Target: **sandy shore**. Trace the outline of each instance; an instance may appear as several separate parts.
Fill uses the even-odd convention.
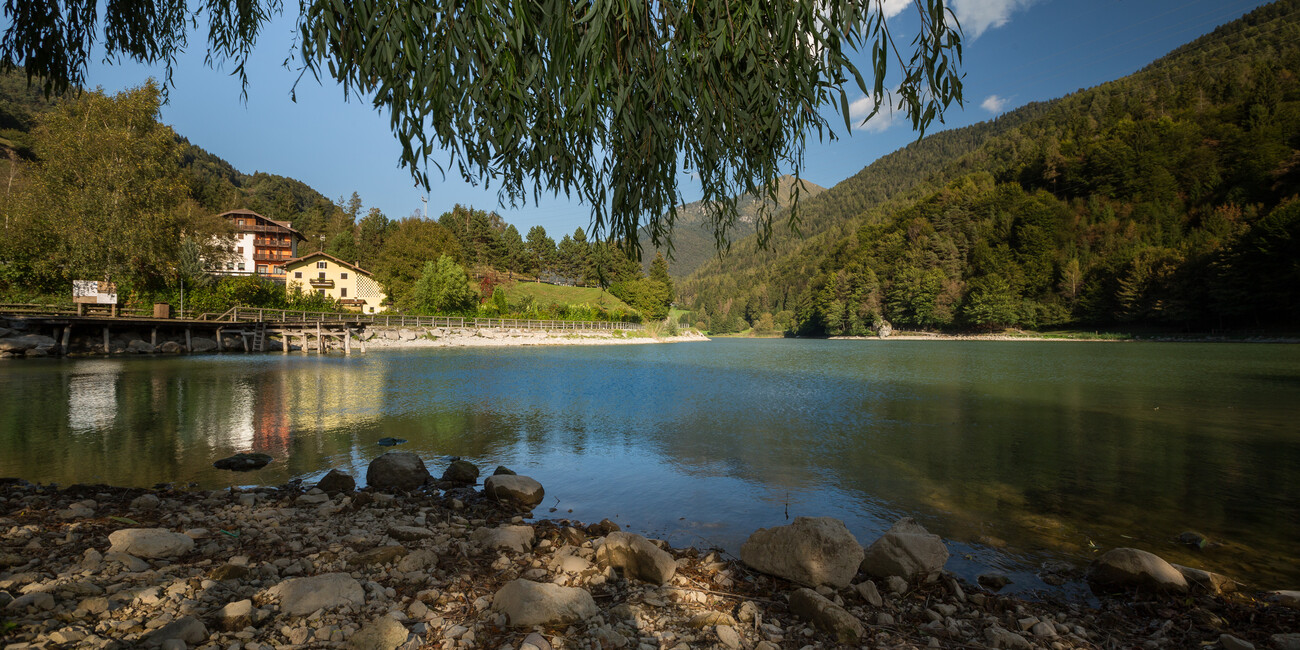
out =
[[[632,331],[544,332],[521,330],[482,329],[478,330],[442,330],[430,336],[423,331],[408,330],[410,338],[404,338],[400,330],[375,331],[374,336],[365,342],[366,346],[379,349],[392,348],[485,347],[580,345],[628,345],[695,342],[711,340],[693,330],[684,331],[678,336],[653,337]],[[399,338],[388,338],[387,332],[395,332]]]
[[[204,650],[485,648],[519,650],[566,648],[658,650],[816,648],[1005,648],[1062,650],[1076,648],[1300,648],[1300,611],[1255,595],[1237,597],[1201,592],[1101,599],[1099,603],[1023,600],[959,580],[939,567],[905,577],[869,575],[889,533],[865,548],[867,563],[857,542],[767,544],[768,569],[708,549],[676,548],[623,531],[607,520],[590,526],[563,518],[531,521],[528,490],[501,491],[505,476],[459,483],[432,478],[415,458],[415,489],[354,490],[351,479],[333,472],[316,487],[298,485],[207,491],[165,486],[152,490],[92,486],[52,487],[0,480],[0,643],[13,650],[32,648],[200,648]],[[795,570],[823,571],[842,553],[850,562],[813,589],[781,576]],[[908,528],[927,545],[944,544],[940,539]],[[815,525],[833,534],[837,522],[827,519]],[[516,487],[531,480],[510,476]]]

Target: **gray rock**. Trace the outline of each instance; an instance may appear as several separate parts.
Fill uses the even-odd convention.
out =
[[[416,541],[429,538],[434,537],[435,533],[428,528],[412,526],[390,526],[387,530],[388,535],[393,538],[400,541]]]
[[[896,576],[908,579],[942,569],[949,556],[941,538],[928,532],[911,518],[902,518],[866,549],[860,568],[869,575],[881,578]]]
[[[1270,638],[1271,643],[1276,650],[1300,650],[1300,633],[1285,633],[1283,634],[1273,634]]]
[[[1292,609],[1300,610],[1300,591],[1288,590],[1271,591],[1267,595],[1270,599],[1285,607]]]
[[[24,352],[31,349],[40,348],[50,348],[56,345],[57,341],[50,337],[36,334],[29,334],[25,335],[0,338],[0,351],[15,352]]]
[[[5,605],[5,611],[12,611],[21,612],[29,608],[34,608],[40,610],[50,610],[54,608],[56,603],[52,595],[44,592],[31,592],[18,597]]]
[[[221,629],[228,631],[239,631],[251,623],[254,610],[251,600],[245,599],[229,603],[216,612],[216,620]]]
[[[732,626],[726,625],[720,625],[716,627],[716,632],[720,643],[731,650],[738,650],[744,646],[739,635]]]
[[[549,583],[539,583],[520,578],[508,583],[493,596],[492,610],[506,615],[509,625],[525,627],[534,625],[555,626],[578,622],[596,615],[600,612],[590,594],[583,589],[566,587]]]
[[[874,581],[867,580],[856,585],[856,589],[863,599],[873,606],[878,608],[883,605],[883,600]]]
[[[440,479],[443,481],[471,485],[476,483],[480,472],[477,466],[467,461],[457,459],[451,462]]]
[[[381,446],[396,446],[407,442],[406,439],[391,437],[385,437],[378,440],[377,444]]]
[[[519,650],[552,650],[552,647],[546,639],[540,634],[533,632],[528,635],[523,641]]]
[[[534,531],[532,527],[524,525],[511,525],[494,528],[478,528],[471,535],[471,540],[485,550],[503,549],[518,552],[524,552],[531,548],[534,538]]]
[[[834,635],[840,644],[856,644],[864,635],[865,631],[861,621],[845,610],[811,589],[801,588],[791,593],[789,599],[791,612],[800,617],[811,622],[817,627]]]
[[[829,585],[838,588],[846,587],[856,574],[863,557],[863,550],[854,537],[840,520],[827,517],[814,518],[798,517],[791,525],[760,529],[753,533],[742,546],[740,556],[745,564],[756,570],[809,586]]]
[[[272,461],[273,457],[267,454],[254,452],[255,453],[240,453],[214,462],[213,466],[218,469],[234,471],[250,471],[260,469],[264,467]]]
[[[1180,572],[1163,559],[1149,552],[1131,548],[1115,548],[1093,561],[1087,575],[1087,580],[1094,592],[1102,593],[1130,589],[1160,592],[1185,593],[1188,589],[1187,581]]]
[[[194,547],[194,540],[185,535],[160,528],[145,529],[144,528],[116,530],[108,536],[110,543],[109,553],[123,553],[142,558],[150,559],[175,557],[190,552]]]
[[[349,638],[345,647],[354,650],[395,650],[407,640],[408,631],[400,622],[388,616],[381,616],[362,627],[359,631]]]
[[[152,344],[146,341],[140,340],[132,340],[128,345],[128,351],[135,353],[140,353],[151,354],[156,352],[156,347]]]
[[[1220,595],[1236,591],[1238,584],[1235,580],[1221,574],[1170,563],[1186,580],[1190,589],[1199,593],[1215,595]]]
[[[504,466],[499,465],[494,471],[492,475],[516,475],[516,472]]]
[[[214,340],[202,337],[193,337],[190,341],[190,346],[191,352],[200,353],[215,351],[217,349],[217,345]]]
[[[266,595],[279,599],[281,612],[291,616],[305,616],[319,609],[327,609],[347,605],[359,607],[365,603],[365,592],[359,582],[347,574],[339,573],[332,573],[309,577],[288,579],[277,584],[267,590]]]
[[[153,494],[144,494],[132,500],[129,506],[132,511],[150,512],[157,509],[161,501],[159,497]]]
[[[146,643],[147,646],[157,646],[169,640],[179,640],[188,644],[197,644],[206,640],[208,636],[207,630],[203,623],[192,616],[185,616],[171,622],[148,635]]]
[[[143,560],[128,553],[116,552],[109,552],[104,554],[104,562],[116,562],[120,564],[130,572],[141,572],[149,569],[149,564]]]
[[[337,469],[331,469],[316,485],[317,488],[328,494],[349,493],[355,491],[356,486],[355,479],[350,475]]]
[[[614,532],[607,535],[603,544],[597,549],[596,560],[600,565],[621,570],[627,578],[641,580],[649,583],[661,585],[670,581],[675,573],[677,566],[673,557],[640,535],[622,532]]]
[[[409,341],[415,340],[417,336],[416,332],[412,330],[408,329],[402,329],[398,331],[398,336],[400,340]]]
[[[529,477],[510,474],[495,474],[484,480],[484,493],[491,498],[499,500],[513,502],[530,509],[541,503],[545,494],[543,487],[539,482]]]
[[[1030,650],[1034,647],[1021,635],[1002,628],[996,625],[985,629],[985,636],[991,647],[996,648],[1015,650]]]
[[[353,557],[350,562],[353,565],[381,565],[393,562],[406,555],[409,551],[404,546],[398,545],[377,547],[360,553]]]
[[[390,451],[378,457],[371,462],[367,470],[366,482],[373,488],[383,491],[410,491],[420,488],[431,476],[419,456],[415,453],[402,451]]]
[[[168,354],[177,354],[184,351],[184,346],[177,342],[173,341],[166,341],[159,346],[159,351]]]
[[[981,574],[977,577],[978,584],[990,590],[995,592],[1000,590],[1012,582],[1008,576],[999,572],[989,572]]]
[[[1255,646],[1251,643],[1228,634],[1221,634],[1218,640],[1224,650],[1254,650]]]

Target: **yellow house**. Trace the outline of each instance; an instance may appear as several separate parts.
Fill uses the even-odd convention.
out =
[[[322,252],[316,252],[291,260],[285,265],[286,277],[286,290],[292,292],[296,287],[305,292],[315,292],[340,301],[346,308],[364,313],[375,313],[382,309],[381,304],[387,299],[381,287],[364,269]]]

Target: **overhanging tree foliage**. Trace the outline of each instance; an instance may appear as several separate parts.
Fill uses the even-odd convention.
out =
[[[584,0],[507,1],[299,0],[297,59],[305,72],[334,76],[348,93],[367,97],[386,115],[403,147],[402,162],[427,188],[429,163],[486,186],[497,185],[502,203],[517,204],[546,192],[575,195],[591,207],[594,230],[637,250],[637,228],[645,223],[655,246],[667,245],[681,196],[676,178],[684,171],[697,175],[719,247],[736,215],[736,196],[762,192],[776,202],[779,178],[787,171],[799,176],[807,136],[836,137],[819,108],[836,104],[849,128],[848,91],[855,86],[880,107],[892,98],[917,129],[923,130],[961,95],[959,31],[943,0],[914,0],[919,19],[907,29],[916,39],[901,48],[889,32],[883,0],[771,0],[749,3],[726,0]],[[115,0],[102,7],[94,0],[5,1],[4,13],[9,22],[0,41],[0,66],[21,69],[53,91],[81,85],[92,46],[101,44],[109,61],[124,58],[165,65],[168,73],[202,17],[206,18],[209,64],[232,62],[239,76],[264,24],[282,9],[280,0],[205,1],[195,10],[187,0]],[[861,75],[849,57],[870,46],[870,82]],[[760,232],[770,233],[772,212],[763,211]],[[900,82],[892,94],[885,90],[892,69]],[[797,223],[797,194],[790,223]]]

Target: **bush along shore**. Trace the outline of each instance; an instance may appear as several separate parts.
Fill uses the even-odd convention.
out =
[[[144,648],[226,650],[309,648],[675,649],[872,648],[1300,648],[1300,592],[1243,595],[1227,578],[1174,566],[1137,549],[1114,549],[1095,560],[1088,574],[1096,592],[1109,594],[1092,603],[1018,600],[960,580],[942,570],[949,555],[943,540],[906,518],[864,548],[838,519],[797,517],[791,524],[755,531],[734,559],[714,550],[680,549],[627,532],[607,520],[589,525],[563,519],[526,522],[545,495],[540,483],[502,468],[479,483],[479,468],[457,459],[436,479],[412,452],[389,451],[369,464],[363,491],[348,474],[333,470],[316,484],[207,491],[160,486],[150,490],[79,484],[63,489],[10,479],[0,484],[0,641],[7,648]],[[264,466],[270,457],[250,455],[224,462],[225,467],[248,469]]]

